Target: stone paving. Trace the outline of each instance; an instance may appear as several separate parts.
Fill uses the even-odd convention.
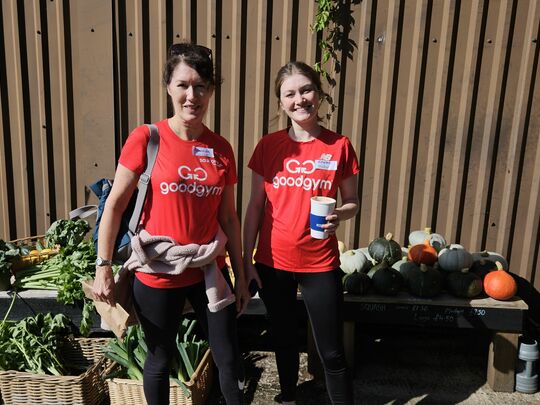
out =
[[[357,337],[357,354],[354,381],[356,404],[498,404],[540,404],[540,394],[504,393],[494,393],[486,383],[487,350],[489,334],[475,330],[458,329],[380,328],[360,330]],[[246,404],[263,405],[275,403],[273,399],[279,392],[279,387],[274,355],[269,348],[269,341],[264,318],[260,317],[256,319],[240,319],[240,339],[242,348],[245,352],[245,366],[248,379],[246,390]],[[314,379],[307,371],[307,357],[304,351],[301,355],[301,365],[297,404],[321,405],[330,404],[322,381]],[[208,404],[224,404],[215,383]],[[299,330],[298,338],[303,340],[305,331]]]

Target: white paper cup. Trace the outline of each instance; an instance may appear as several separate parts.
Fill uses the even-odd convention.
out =
[[[324,239],[328,238],[328,235],[320,226],[327,223],[326,216],[330,214],[334,211],[336,200],[332,198],[321,196],[311,197],[310,225],[311,237],[318,239]]]

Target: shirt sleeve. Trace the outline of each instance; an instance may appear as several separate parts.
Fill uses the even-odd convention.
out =
[[[344,143],[344,152],[343,157],[344,155],[342,170],[343,174],[342,178],[345,179],[360,172],[359,165],[356,153],[350,141],[347,137],[344,137],[345,142]]]
[[[256,173],[264,177],[264,156],[263,152],[264,148],[263,144],[264,142],[264,138],[259,141],[256,147],[248,164],[248,167]]]
[[[237,177],[237,171],[235,158],[233,150],[231,145],[227,142],[226,155],[229,164],[225,175],[225,184],[228,185],[236,184],[238,180]]]
[[[146,157],[147,147],[149,140],[150,133],[147,126],[140,126],[135,128],[128,137],[122,149],[119,159],[119,163],[130,170],[138,174],[142,174],[146,166]]]

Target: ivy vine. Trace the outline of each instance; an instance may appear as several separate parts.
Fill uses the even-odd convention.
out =
[[[315,34],[321,33],[321,38],[318,43],[321,53],[320,60],[315,63],[313,67],[329,84],[332,88],[337,84],[333,74],[341,72],[342,57],[352,59],[353,51],[357,46],[355,42],[349,38],[349,34],[355,22],[351,5],[358,4],[363,0],[315,0],[317,4],[317,9],[311,29]],[[326,98],[329,103],[331,108],[332,113],[337,106],[333,102],[331,97],[327,94]],[[333,68],[333,73],[329,72],[326,66],[331,61]]]

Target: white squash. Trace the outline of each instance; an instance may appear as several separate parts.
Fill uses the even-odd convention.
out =
[[[358,249],[356,249],[362,252],[368,259],[370,261],[374,261],[374,260],[369,253],[368,247],[363,247]]]
[[[430,245],[435,248],[438,252],[443,249],[446,245],[446,241],[444,237],[437,233],[432,233],[431,228],[427,227],[423,230],[419,230],[413,231],[409,234],[409,244],[413,246],[419,244],[423,244],[426,239],[430,240]]]
[[[361,272],[364,267],[368,264],[368,259],[363,252],[358,249],[356,250],[350,250],[346,251],[340,255],[340,267],[344,273],[349,274],[356,272]]]

